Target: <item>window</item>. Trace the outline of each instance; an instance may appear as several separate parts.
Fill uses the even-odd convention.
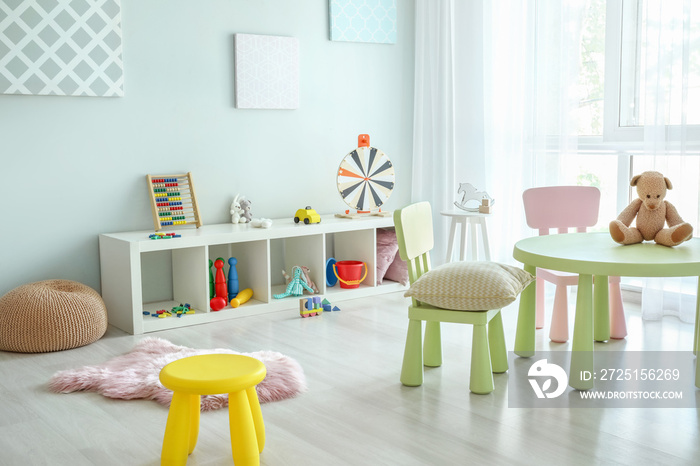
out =
[[[604,137],[605,141],[619,141],[640,142],[644,140],[644,125],[656,125],[665,126],[665,139],[678,143],[682,140],[694,142],[700,141],[700,5],[689,0],[608,0],[606,12],[606,50]],[[684,130],[682,124],[688,125]]]

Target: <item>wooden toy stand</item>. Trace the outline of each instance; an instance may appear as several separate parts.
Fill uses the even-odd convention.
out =
[[[202,226],[199,210],[196,199],[191,173],[186,174],[154,176],[146,174],[150,196],[155,231],[158,231],[167,226],[176,226],[194,224],[198,228]]]

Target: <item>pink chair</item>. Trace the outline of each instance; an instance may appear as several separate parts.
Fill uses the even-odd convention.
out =
[[[557,233],[567,233],[569,228],[575,228],[577,232],[585,232],[588,227],[594,226],[597,222],[600,200],[600,192],[597,187],[575,186],[556,186],[550,187],[531,188],[524,191],[523,198],[527,225],[539,231],[539,235],[548,235],[550,229],[557,229]],[[567,296],[568,286],[577,285],[578,276],[570,273],[538,268],[536,284],[536,328],[544,328],[544,280],[556,285],[550,333],[550,339],[555,342],[566,342],[569,336],[568,327],[568,309]],[[622,339],[627,333],[620,289],[620,277],[609,277],[609,298],[611,338]]]

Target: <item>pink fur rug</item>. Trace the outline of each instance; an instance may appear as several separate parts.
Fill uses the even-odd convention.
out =
[[[68,393],[78,391],[95,391],[106,397],[118,399],[152,399],[168,407],[172,398],[172,391],[163,387],[159,380],[159,372],[166,364],[181,358],[202,354],[241,354],[256,358],[265,364],[267,371],[266,377],[256,388],[261,403],[281,400],[292,397],[306,390],[306,382],[303,370],[297,361],[278,352],[262,351],[251,353],[240,353],[227,349],[216,349],[204,350],[175,345],[164,339],[149,337],[140,341],[129,353],[114,358],[102,364],[57,372],[50,381],[49,388],[56,393]],[[228,406],[228,394],[202,396],[201,411],[208,411]]]

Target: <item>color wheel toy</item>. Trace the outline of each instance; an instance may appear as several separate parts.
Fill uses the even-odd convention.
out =
[[[395,176],[393,164],[389,158],[383,151],[369,145],[369,135],[362,134],[358,136],[358,147],[346,155],[341,162],[337,174],[337,184],[338,190],[344,202],[352,209],[356,210],[356,214],[346,210],[344,214],[335,214],[339,217],[354,218],[366,215],[390,216],[391,212],[382,212],[381,207],[391,195],[395,182]]]

